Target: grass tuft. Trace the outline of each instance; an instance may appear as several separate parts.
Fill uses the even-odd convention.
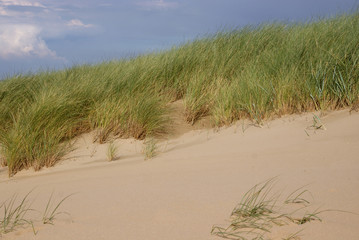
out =
[[[108,146],[107,153],[107,157],[108,161],[112,161],[116,159],[117,151],[118,151],[117,147],[114,142],[115,141],[111,141]]]
[[[22,198],[20,202],[17,201],[18,197],[19,196],[15,195],[8,200],[0,204],[0,239],[3,233],[4,234],[14,231],[20,227],[24,228],[30,226],[32,229],[35,236],[37,233],[34,226],[34,220],[29,218],[27,215],[30,211],[37,211],[31,208],[31,204],[29,202],[29,196],[32,191],[30,191]],[[43,214],[42,221],[43,224],[53,224],[56,216],[60,214],[69,214],[65,212],[59,212],[58,209],[66,199],[67,199],[74,194],[70,194],[61,200],[54,206],[52,200],[54,194],[51,194]]]
[[[33,211],[33,210],[28,202],[28,197],[31,192],[31,191],[23,197],[19,204],[16,204],[17,199],[17,195],[15,195],[6,202],[2,203],[0,206],[0,211],[2,208],[2,216],[0,220],[0,237],[2,235],[1,234],[5,234],[14,230],[15,228],[29,224],[33,225],[32,224],[32,221],[26,219],[26,215],[29,211]]]
[[[145,139],[143,148],[143,152],[145,156],[145,160],[151,159],[157,155],[157,143],[155,139],[151,137]]]
[[[318,210],[310,211],[310,202],[305,196],[307,195],[312,196],[308,190],[301,188],[294,191],[282,202],[280,193],[273,193],[273,190],[276,183],[276,178],[272,178],[272,179],[256,185],[246,193],[239,204],[234,209],[231,214],[230,223],[229,227],[213,226],[211,233],[222,238],[239,240],[268,239],[267,235],[270,234],[273,228],[285,226],[291,224],[302,225],[314,221],[323,221],[319,216],[321,213],[335,210]],[[299,239],[298,234],[301,231],[289,235],[286,239]],[[300,216],[304,210],[307,211],[301,216]]]
[[[64,201],[73,195],[74,194],[71,194],[65,197],[59,201],[53,208],[52,203],[52,201],[53,193],[52,193],[47,203],[42,219],[43,224],[52,224],[53,226],[53,221],[54,221],[56,216],[60,214],[66,214],[70,215],[66,212],[58,212],[58,208],[61,206]]]

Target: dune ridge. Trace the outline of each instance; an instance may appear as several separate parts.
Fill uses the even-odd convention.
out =
[[[355,12],[316,21],[287,24],[279,23],[250,26],[225,32],[221,32],[189,42],[166,51],[147,54],[130,59],[124,59],[92,65],[81,65],[58,71],[41,72],[34,74],[16,75],[0,81],[0,151],[2,156],[0,164],[8,166],[9,176],[14,176],[19,170],[31,168],[35,170],[54,165],[70,150],[69,141],[83,133],[96,132],[96,142],[105,143],[116,137],[132,137],[138,139],[153,139],[171,134],[171,128],[176,114],[171,107],[175,101],[182,101],[184,106],[182,117],[189,123],[194,124],[204,118],[209,118],[212,126],[218,127],[232,125],[236,120],[248,119],[259,125],[266,120],[288,114],[315,111],[337,110],[353,106],[358,103],[359,87],[359,13]]]
[[[92,143],[90,135],[78,138],[76,149],[54,167],[35,172],[31,170],[22,171],[10,179],[5,169],[0,170],[0,184],[1,200],[7,199],[15,193],[22,195],[35,187],[33,208],[43,210],[50,193],[54,191],[54,200],[57,201],[72,193],[76,193],[63,203],[60,209],[71,215],[59,215],[53,225],[44,225],[35,221],[35,227],[38,231],[37,235],[33,234],[31,227],[20,229],[2,236],[3,240],[18,239],[55,239],[127,239],[131,240],[142,239],[179,239],[194,240],[223,239],[210,234],[213,225],[226,226],[231,212],[248,190],[256,184],[276,176],[278,177],[278,189],[282,189],[285,194],[303,186],[311,192],[314,197],[309,197],[314,209],[336,209],[355,213],[359,213],[359,164],[358,160],[359,128],[359,112],[343,110],[322,115],[318,112],[286,116],[282,118],[265,122],[262,127],[240,121],[231,126],[214,131],[213,129],[201,129],[187,132],[180,136],[160,142],[158,148],[160,152],[156,158],[145,161],[141,151],[143,141],[132,139],[114,141],[120,148],[117,160],[109,162],[106,157],[106,144]],[[318,240],[357,239],[359,232],[359,215],[333,211],[320,214],[322,221],[314,221],[302,226],[289,225],[283,228],[275,228],[267,237],[271,239],[281,239],[301,230],[298,235],[302,240]],[[326,129],[314,127],[314,116],[318,116]]]

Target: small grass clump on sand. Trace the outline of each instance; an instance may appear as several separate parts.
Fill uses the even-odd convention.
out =
[[[117,151],[118,151],[117,147],[114,142],[115,141],[111,141],[108,146],[107,153],[107,157],[108,161],[112,161],[116,159]]]
[[[143,152],[145,156],[145,160],[146,160],[150,159],[156,156],[158,152],[157,151],[157,144],[156,140],[152,137],[150,137],[145,139],[143,148]]]
[[[35,236],[37,232],[35,229],[34,224],[34,220],[30,219],[27,214],[32,211],[37,211],[31,208],[31,203],[29,203],[29,196],[32,191],[30,191],[22,198],[20,202],[17,202],[18,197],[15,195],[7,201],[0,204],[0,239],[2,235],[13,231],[20,227],[24,227],[31,226]],[[52,224],[56,216],[66,212],[58,212],[59,208],[65,200],[69,198],[72,194],[67,196],[61,200],[54,206],[52,204],[52,200],[53,194],[51,194],[43,214],[42,221],[43,224]]]
[[[359,13],[355,12],[326,19],[305,23],[289,24],[264,24],[256,27],[250,26],[237,30],[222,32],[178,46],[166,51],[139,56],[135,58],[106,62],[96,65],[75,66],[64,70],[12,76],[0,81],[0,146],[3,165],[7,165],[11,176],[20,170],[32,167],[37,170],[45,166],[53,166],[68,150],[68,141],[78,135],[95,130],[97,142],[103,143],[107,141],[109,136],[143,139],[149,136],[154,137],[169,133],[171,122],[170,102],[182,99],[185,105],[184,117],[188,122],[193,124],[204,116],[211,118],[214,125],[218,126],[230,124],[239,119],[248,118],[260,125],[270,117],[312,110],[327,110],[350,107],[359,99]]]
[[[271,232],[273,228],[286,226],[291,224],[302,225],[314,221],[322,221],[319,215],[323,212],[335,210],[311,210],[311,204],[307,196],[313,197],[309,191],[302,188],[300,188],[291,193],[286,199],[282,200],[280,193],[272,193],[276,182],[276,177],[263,183],[256,185],[245,194],[241,201],[234,209],[231,214],[230,225],[227,227],[213,226],[211,233],[220,237],[228,239],[241,240],[259,240],[272,239],[267,237]],[[283,236],[284,239],[300,239],[298,235],[301,230],[291,233],[285,237]],[[339,212],[346,212],[339,210]]]
[[[17,197],[15,194],[9,201],[5,202],[0,205],[0,210],[2,210],[2,215],[3,215],[0,219],[0,237],[2,233],[7,233],[13,231],[16,227],[23,226],[28,224],[32,224],[32,221],[26,219],[26,215],[29,211],[33,211],[33,210],[27,201],[28,196],[32,192],[29,192],[21,201],[19,204],[15,205],[16,199],[17,201]]]
[[[70,215],[66,212],[58,212],[59,207],[61,206],[64,201],[73,195],[74,194],[71,194],[65,197],[54,206],[53,207],[52,200],[53,194],[51,194],[43,214],[42,220],[43,224],[53,224],[54,221],[56,216],[60,214],[65,214]]]

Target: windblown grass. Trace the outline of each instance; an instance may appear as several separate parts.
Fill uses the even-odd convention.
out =
[[[114,142],[112,141],[111,141],[108,146],[106,156],[107,154],[107,157],[108,161],[112,161],[116,159],[116,157],[118,149]]]
[[[268,24],[220,33],[190,42],[163,52],[148,54],[132,59],[107,62],[92,66],[88,65],[78,66],[59,71],[14,76],[0,81],[0,146],[3,165],[9,166],[9,176],[22,169],[32,167],[36,169],[54,165],[68,149],[67,141],[77,135],[94,130],[97,134],[96,140],[102,144],[107,141],[109,136],[144,138],[149,136],[154,137],[168,133],[171,122],[171,113],[168,106],[172,101],[183,99],[186,108],[185,117],[189,123],[194,123],[204,116],[210,116],[216,126],[229,124],[241,118],[248,118],[259,124],[270,117],[299,112],[317,110],[327,110],[350,107],[359,100],[359,13],[354,13],[302,24]]]
[[[29,201],[29,196],[32,191],[30,191],[22,198],[18,202],[18,197],[19,196],[15,195],[6,201],[0,204],[0,239],[3,233],[4,234],[14,231],[18,228],[31,226],[35,236],[37,232],[35,229],[34,224],[35,220],[31,219],[28,215],[28,213],[36,210],[31,208],[31,204]],[[43,214],[42,221],[43,224],[53,224],[56,216],[64,213],[69,214],[65,212],[59,212],[59,209],[63,202],[73,195],[73,193],[63,198],[54,206],[52,200],[53,194],[51,194]]]
[[[311,195],[309,191],[302,188],[300,188],[291,193],[283,202],[280,193],[273,192],[276,181],[276,177],[263,183],[256,185],[246,193],[239,204],[234,209],[231,214],[230,224],[228,227],[214,226],[211,233],[223,238],[237,240],[260,240],[271,239],[266,236],[270,234],[273,228],[285,226],[291,224],[302,225],[314,221],[323,221],[319,216],[322,212],[331,211],[334,210],[311,210],[311,204],[307,197]],[[301,230],[291,234],[285,239],[299,239],[298,234]]]
[[[33,211],[33,210],[28,202],[28,197],[31,192],[29,192],[29,193],[25,195],[19,204],[15,204],[16,200],[17,200],[17,196],[15,194],[9,201],[5,202],[0,205],[0,209],[3,213],[0,216],[1,216],[0,221],[0,238],[2,233],[7,233],[12,231],[17,227],[32,224],[31,220],[26,219],[26,215],[29,211]]]
[[[52,202],[53,194],[51,194],[43,214],[42,220],[43,224],[52,224],[53,226],[53,223],[57,215],[63,214],[67,214],[70,215],[66,212],[59,212],[58,210],[59,208],[65,200],[72,196],[74,194],[71,194],[63,198],[55,205],[52,204]]]
[[[154,157],[158,154],[157,149],[158,148],[157,145],[156,140],[151,137],[148,137],[144,142],[143,151],[144,157],[145,155],[145,160],[146,160],[150,159]]]

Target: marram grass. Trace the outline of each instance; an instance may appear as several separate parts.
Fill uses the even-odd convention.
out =
[[[24,197],[19,199],[17,194],[13,195],[11,198],[0,204],[0,239],[2,239],[2,235],[16,230],[21,227],[26,227],[31,226],[34,234],[35,235],[39,232],[35,230],[34,223],[36,221],[28,217],[28,213],[33,212],[38,212],[30,206],[33,201],[29,202],[29,196],[32,192],[31,189]],[[44,224],[54,224],[54,221],[58,215],[63,214],[69,214],[65,212],[60,212],[59,209],[65,200],[74,194],[68,195],[56,203],[53,200],[53,194],[51,194],[45,209],[43,213],[42,222]]]
[[[102,143],[107,141],[109,136],[134,137],[138,139],[150,138],[169,133],[171,122],[170,102],[182,99],[186,107],[185,117],[189,123],[194,123],[204,116],[210,116],[215,126],[226,125],[242,118],[248,118],[260,125],[264,119],[285,114],[316,110],[329,110],[352,106],[358,101],[359,85],[359,12],[303,24],[269,24],[220,33],[190,42],[163,52],[148,54],[131,59],[107,62],[92,66],[88,65],[76,66],[65,70],[13,76],[0,81],[0,135],[1,165],[8,165],[10,176],[24,168],[32,167],[39,169],[44,166],[52,166],[69,150],[67,142],[75,136],[85,132],[93,131],[97,133],[96,140]]]
[[[280,192],[273,192],[278,178],[273,178],[252,187],[244,196],[241,201],[233,210],[230,217],[230,225],[226,227],[218,226],[213,226],[211,234],[225,239],[242,240],[268,240],[273,238],[268,236],[275,229],[282,228],[283,226],[294,225],[300,226],[315,221],[322,221],[320,215],[324,212],[331,212],[333,211],[347,213],[351,213],[346,211],[329,209],[323,210],[313,210],[311,202],[308,199],[313,197],[311,193],[302,187],[295,190],[291,193],[283,200]],[[289,239],[296,240],[300,239],[298,235],[304,229],[301,229],[294,233],[290,233],[288,236],[280,239]]]

